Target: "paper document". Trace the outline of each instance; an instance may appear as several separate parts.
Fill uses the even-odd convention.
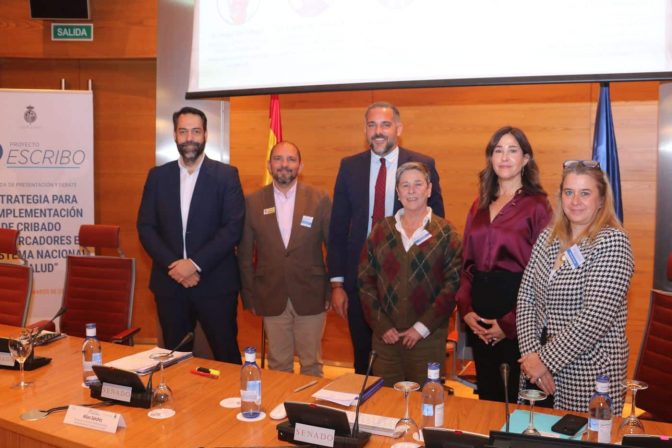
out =
[[[150,358],[155,354],[168,354],[169,350],[157,347],[118,359],[104,364],[107,366],[129,371],[134,372],[140,375],[145,375],[150,373],[157,366],[160,361]],[[193,352],[183,352],[175,351],[170,359],[163,361],[165,367],[172,365],[192,357]]]
[[[377,435],[394,438],[399,437],[400,433],[396,435],[394,431],[399,418],[388,417],[372,414],[360,413],[359,418],[359,429],[362,431]],[[354,423],[355,413],[351,411],[344,411],[346,412],[351,428]]]
[[[314,398],[327,401],[348,407],[356,404],[364,381],[365,376],[360,374],[348,373],[335,379],[324,387],[312,395]],[[376,392],[383,384],[382,378],[373,376],[369,376],[366,389],[363,394],[363,402]]]

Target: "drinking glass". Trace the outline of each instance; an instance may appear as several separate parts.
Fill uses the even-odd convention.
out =
[[[395,383],[394,389],[402,392],[404,397],[405,405],[405,415],[397,423],[395,427],[394,434],[399,436],[399,441],[391,446],[394,448],[411,448],[420,447],[418,426],[412,418],[410,418],[409,409],[409,393],[413,391],[417,391],[420,387],[418,383],[407,381],[403,381]]]
[[[151,404],[151,408],[148,414],[151,417],[157,419],[162,419],[169,418],[175,415],[174,400],[172,391],[165,382],[163,362],[160,362],[160,384],[153,390]]]
[[[33,343],[32,332],[29,330],[24,328],[17,337],[11,338],[8,341],[8,347],[11,355],[14,360],[19,363],[20,369],[20,381],[16,384],[11,387],[13,388],[25,388],[31,385],[33,383],[25,381],[24,370],[24,363],[31,353],[33,348]]]
[[[621,439],[623,435],[632,434],[644,434],[644,426],[641,420],[635,415],[636,403],[636,393],[640,390],[648,389],[648,383],[636,380],[630,379],[623,381],[622,386],[631,391],[632,397],[630,410],[630,414],[624,419],[622,421],[619,427],[619,435]]]
[[[541,390],[533,389],[524,389],[519,392],[519,397],[530,402],[530,406],[529,419],[528,427],[524,430],[522,434],[529,435],[540,435],[539,431],[534,427],[534,402],[543,400],[547,398],[547,394]]]

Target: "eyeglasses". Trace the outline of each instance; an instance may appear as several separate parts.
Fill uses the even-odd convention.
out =
[[[572,169],[580,166],[591,169],[601,169],[599,162],[594,160],[568,160],[563,162],[563,169]]]

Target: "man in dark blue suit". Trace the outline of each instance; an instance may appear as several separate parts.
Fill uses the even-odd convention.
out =
[[[217,360],[240,364],[241,359],[237,341],[237,296],[240,284],[235,248],[241,237],[244,219],[245,204],[237,168],[207,158],[204,153],[207,136],[207,118],[202,111],[188,106],[173,114],[174,136],[180,156],[179,160],[151,169],[145,184],[137,225],[141,243],[153,261],[150,283],[150,288],[155,295],[157,310],[166,348],[173,349],[188,332],[193,331],[198,319]]]
[[[432,189],[428,204],[436,214],[444,218],[444,209],[438,173],[433,158],[399,147],[397,141],[403,129],[398,109],[390,103],[378,102],[369,106],[365,114],[365,131],[370,150],[342,159],[335,186],[329,235],[328,254],[328,265],[332,288],[331,307],[337,313],[348,320],[354,352],[355,371],[362,374],[366,372],[371,345],[371,330],[364,319],[357,286],[357,269],[361,251],[372,226],[374,217],[392,216],[401,206],[395,191],[395,175],[397,167],[409,161],[421,162],[428,166],[431,175]],[[380,194],[376,198],[376,189]]]

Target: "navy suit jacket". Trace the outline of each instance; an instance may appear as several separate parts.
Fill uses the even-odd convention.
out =
[[[357,285],[357,271],[360,254],[366,240],[368,224],[370,219],[369,210],[369,180],[371,156],[371,150],[367,151],[342,159],[335,185],[329,235],[328,254],[329,277],[344,277],[346,290],[352,293],[356,291]],[[400,147],[399,152],[398,166],[410,161],[421,162],[429,167],[432,185],[432,191],[428,204],[436,215],[443,217],[445,215],[438,174],[435,167],[434,159]],[[394,213],[402,208],[395,190]]]
[[[176,260],[183,258],[183,246],[180,195],[180,178],[178,162],[174,161],[151,169],[147,178],[138,215],[137,227],[142,245],[153,260],[150,284],[150,289],[158,296],[179,297],[189,291],[199,297],[216,297],[239,290],[240,284],[235,248],[241,237],[244,219],[245,205],[237,168],[204,157],[194,191],[190,206],[185,239],[187,257],[192,259],[201,269],[199,284],[187,290],[168,275],[168,266]]]

